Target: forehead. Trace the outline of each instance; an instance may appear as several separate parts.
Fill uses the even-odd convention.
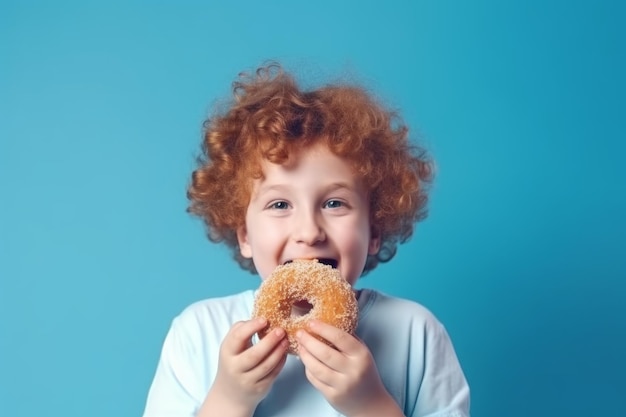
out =
[[[351,161],[332,152],[326,145],[320,144],[303,148],[294,149],[284,161],[274,162],[266,158],[262,158],[258,163],[262,175],[262,179],[270,175],[296,175],[317,174],[324,177],[328,171],[332,171],[335,175],[339,175],[352,178],[356,176]]]
[[[313,149],[300,153],[291,159],[288,163],[278,164],[265,160],[260,163],[262,170],[262,176],[252,181],[251,200],[263,195],[287,193],[292,193],[300,195],[320,195],[335,192],[347,193],[362,198],[366,198],[368,194],[361,179],[357,177],[349,162],[325,149]]]
[[[242,203],[246,205],[257,196],[261,185],[267,186],[273,183],[285,183],[300,187],[317,187],[319,181],[311,181],[307,184],[305,180],[320,179],[329,174],[336,175],[332,180],[337,183],[349,184],[349,187],[368,198],[370,191],[365,172],[362,168],[363,163],[346,146],[325,137],[308,138],[302,138],[290,141],[282,140],[269,145],[270,140],[260,141],[267,146],[260,146],[248,153],[248,157],[241,160],[242,166],[239,172],[242,186],[245,187],[246,200]]]

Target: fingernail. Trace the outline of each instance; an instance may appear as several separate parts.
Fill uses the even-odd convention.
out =
[[[281,328],[277,328],[274,330],[274,334],[279,337],[283,337],[284,335],[284,330]]]

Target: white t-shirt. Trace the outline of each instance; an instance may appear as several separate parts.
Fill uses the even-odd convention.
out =
[[[372,290],[362,289],[359,296],[359,321],[356,334],[369,348],[374,358],[383,383],[407,417],[469,417],[469,388],[448,335],[441,323],[426,308],[412,301],[388,296]],[[174,320],[165,340],[157,370],[148,395],[144,417],[195,417],[216,376],[220,345],[233,323],[251,318],[255,292],[250,290],[232,296],[203,300],[189,306]],[[341,416],[307,380],[302,362],[295,356],[289,355],[286,363],[267,396],[257,407],[253,417],[336,417]]]

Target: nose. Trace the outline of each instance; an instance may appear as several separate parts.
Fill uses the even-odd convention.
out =
[[[295,242],[310,245],[314,245],[326,240],[326,235],[322,221],[315,213],[304,212],[297,216],[297,220],[293,226],[293,237]]]

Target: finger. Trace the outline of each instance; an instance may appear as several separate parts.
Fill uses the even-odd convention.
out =
[[[350,354],[359,347],[360,344],[356,338],[350,334],[340,329],[318,320],[310,320],[308,327],[309,331],[321,337],[333,345],[337,350],[346,354]]]
[[[255,372],[257,381],[261,381],[275,378],[282,369],[287,359],[287,350],[289,346],[287,339],[283,339],[280,343],[253,372]]]
[[[339,372],[341,360],[343,356],[342,354],[307,332],[299,330],[296,335],[299,345],[299,356],[306,367],[311,370],[317,375]]]
[[[332,386],[332,382],[337,378],[338,372],[327,366],[316,358],[306,347],[304,344],[299,344],[299,348],[298,353],[301,360],[305,367],[307,377],[312,384],[317,388],[320,389],[325,386],[329,387]]]
[[[222,348],[228,353],[235,355],[240,353],[250,346],[253,335],[267,326],[267,321],[263,318],[256,318],[251,320],[237,322],[231,327],[222,344]]]
[[[276,328],[266,335],[266,336],[253,346],[241,354],[240,360],[240,364],[242,371],[247,372],[257,367],[270,355],[276,350],[282,350],[281,347],[288,344],[285,331],[280,328]]]

